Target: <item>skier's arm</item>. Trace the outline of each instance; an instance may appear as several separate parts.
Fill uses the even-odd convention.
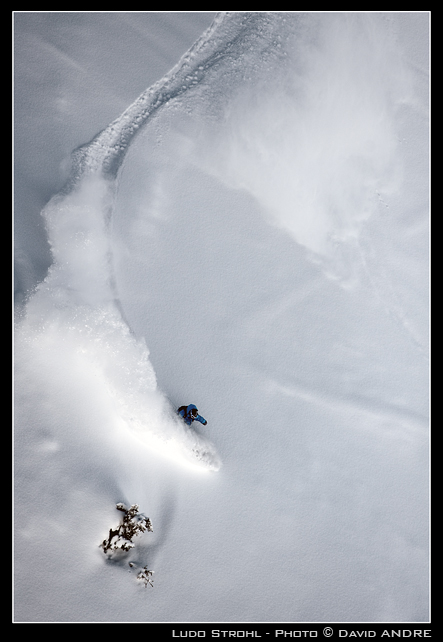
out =
[[[207,425],[207,422],[205,418],[200,415],[197,415],[197,417],[195,419],[204,425]]]

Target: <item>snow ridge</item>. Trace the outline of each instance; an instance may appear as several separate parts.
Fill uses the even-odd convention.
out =
[[[69,191],[84,174],[100,172],[110,177],[115,178],[131,141],[143,125],[160,109],[199,83],[205,77],[206,73],[223,55],[223,51],[230,48],[232,44],[247,27],[249,21],[254,16],[247,14],[240,20],[232,21],[232,12],[219,12],[211,25],[168,73],[142,93],[120,116],[88,143],[74,150],[72,157],[72,172],[64,191]],[[229,29],[219,38],[213,38],[229,18]]]

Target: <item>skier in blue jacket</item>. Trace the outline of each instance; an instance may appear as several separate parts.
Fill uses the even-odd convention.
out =
[[[187,406],[181,406],[177,411],[178,415],[182,417],[187,425],[191,425],[194,420],[198,421],[204,425],[208,424],[205,418],[198,414],[198,408],[193,404],[191,404]]]

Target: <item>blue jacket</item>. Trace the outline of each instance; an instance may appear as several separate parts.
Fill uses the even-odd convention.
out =
[[[204,425],[208,424],[205,418],[198,414],[198,408],[193,404],[186,406],[182,406],[176,411],[184,420],[187,425],[191,425],[194,420],[198,421]]]

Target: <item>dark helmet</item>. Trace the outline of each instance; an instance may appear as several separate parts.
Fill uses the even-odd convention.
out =
[[[187,409],[189,413],[190,414],[194,417],[196,417],[198,415],[198,411],[197,407],[193,404],[190,404]]]

